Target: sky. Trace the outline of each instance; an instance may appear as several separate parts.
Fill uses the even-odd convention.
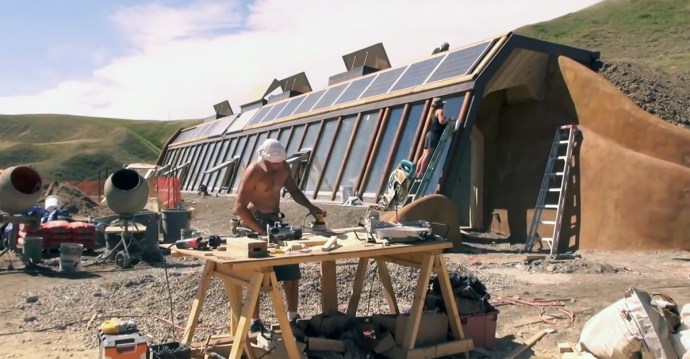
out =
[[[382,42],[394,68],[428,57],[434,48],[447,41],[452,49],[504,34],[525,25],[548,20],[591,6],[601,0],[346,0],[199,0],[38,0],[24,1],[0,0],[0,114],[52,113],[148,120],[196,119],[213,115],[213,105],[227,99],[236,114],[242,104],[258,100],[274,79],[281,79],[305,71],[313,90],[326,88],[328,77],[345,71],[342,55]]]

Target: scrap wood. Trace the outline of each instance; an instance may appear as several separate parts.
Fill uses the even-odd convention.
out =
[[[546,328],[536,333],[528,339],[522,344],[511,352],[506,358],[509,359],[514,359],[525,351],[533,346],[542,338],[547,334],[556,332],[551,328]]]

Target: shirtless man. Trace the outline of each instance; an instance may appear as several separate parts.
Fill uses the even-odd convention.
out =
[[[317,214],[324,213],[321,209],[313,205],[300,190],[291,175],[290,169],[285,160],[287,156],[285,148],[276,139],[268,139],[257,149],[258,160],[249,164],[242,176],[237,194],[235,212],[240,218],[244,226],[256,232],[260,235],[266,235],[266,228],[281,220],[280,205],[280,190],[285,187],[294,201],[308,209],[311,214]],[[288,316],[291,321],[297,318],[299,288],[298,281],[301,277],[299,265],[274,266],[274,270],[278,281],[283,281],[288,307]],[[264,330],[263,325],[259,317],[259,308],[257,305],[250,328],[250,332],[258,332]]]

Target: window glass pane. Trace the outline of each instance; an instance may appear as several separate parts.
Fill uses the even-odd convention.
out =
[[[217,152],[215,160],[213,160],[213,165],[214,167],[219,164],[222,163],[226,154],[231,141],[234,142],[234,140],[224,140],[220,148]],[[221,171],[217,171],[211,174],[207,185],[210,192],[214,192],[217,187],[216,183],[218,176]]]
[[[298,126],[293,129],[293,133],[291,139],[290,137],[290,142],[287,148],[287,152],[289,156],[293,154],[299,150],[299,144],[301,140],[304,130],[304,126]],[[283,131],[286,132],[290,132],[288,131]]]
[[[378,119],[378,111],[367,113],[362,115],[355,139],[352,146],[350,155],[345,167],[340,185],[352,185],[353,191],[357,190],[356,186],[364,168],[366,158],[369,144],[374,136],[374,133]]]
[[[307,184],[305,190],[308,191],[314,191],[316,184],[324,169],[326,162],[328,151],[332,144],[335,135],[335,131],[337,124],[337,120],[330,120],[325,122],[323,130],[320,135],[320,139],[317,148],[314,149],[312,153],[312,161],[309,170],[309,174]]]
[[[198,154],[200,149],[198,145],[194,146],[188,158],[189,165],[187,168],[185,176],[183,183],[182,187],[181,185],[182,190],[187,190],[189,187],[189,183],[191,182],[191,178],[193,174],[193,169],[197,161]]]
[[[208,183],[209,175],[204,173],[207,170],[213,167],[212,157],[215,157],[215,151],[217,151],[216,147],[217,143],[213,142],[209,144],[209,148],[205,157],[204,164],[200,171],[201,175],[196,187],[197,187],[201,184],[205,184],[208,188]]]
[[[252,156],[249,162],[250,162],[257,159],[256,152],[257,150],[263,143],[267,138],[268,133],[266,132],[262,132],[258,137]]]
[[[273,130],[269,132],[268,138],[277,139],[278,139],[278,130],[276,129],[277,130]]]
[[[199,180],[202,175],[203,169],[206,165],[206,157],[208,154],[210,146],[210,142],[202,145],[202,149],[200,155],[199,155],[192,182],[190,184],[190,190],[196,190]]]
[[[312,148],[312,149],[319,131],[320,123],[321,122],[316,122],[308,125],[307,130],[302,146],[301,146],[300,150],[303,149]]]
[[[293,127],[288,127],[280,130],[278,137],[279,142],[287,149],[289,147],[287,142],[289,138],[292,128]],[[290,154],[289,149],[288,152],[288,157]]]
[[[384,168],[399,124],[400,113],[397,114],[396,110],[391,111],[391,118],[387,121],[378,150],[374,158],[374,161],[372,165],[368,181],[364,192],[368,194],[375,194],[378,189],[382,176],[387,175],[383,173]],[[395,118],[396,113],[398,118]]]
[[[232,182],[232,192],[236,191],[239,185],[240,180],[245,168],[250,161],[251,160],[256,142],[256,135],[251,135],[247,141],[244,151],[241,157],[240,163],[237,169],[237,172]]]
[[[404,159],[411,160],[413,159],[409,158],[412,147],[414,141],[414,137],[421,121],[421,116],[424,105],[423,103],[417,103],[412,105],[409,112],[407,121],[404,129],[397,149],[392,162],[391,163],[391,168],[397,168],[398,163]]]
[[[319,194],[324,195],[329,195],[333,192],[337,175],[341,167],[344,157],[354,126],[357,115],[353,115],[343,119],[341,126],[335,139],[331,155],[325,165],[325,173],[320,187],[319,188]]]

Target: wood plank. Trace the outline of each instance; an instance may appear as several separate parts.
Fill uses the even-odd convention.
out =
[[[350,316],[356,316],[360,298],[363,287],[363,283],[366,275],[366,271],[368,267],[369,257],[360,257],[354,280],[353,285],[352,293],[348,304],[347,313]]]
[[[403,341],[403,349],[408,350],[408,351],[414,349],[416,339],[423,310],[424,301],[425,299],[432,268],[434,264],[434,256],[427,254],[424,257],[415,292],[410,314],[410,321],[408,321],[408,327],[405,333]]]
[[[216,263],[209,261],[205,261],[205,262],[196,296],[192,303],[191,311],[187,323],[181,342],[185,344],[189,345],[192,341],[196,327],[203,305]]]
[[[329,252],[325,252],[318,250],[286,254],[271,254],[267,257],[261,258],[247,258],[227,257],[227,252],[217,255],[215,251],[205,252],[213,255],[205,256],[198,251],[179,249],[175,250],[184,255],[222,263],[232,264],[233,270],[249,270],[264,267],[268,267],[280,265],[295,264],[366,257],[381,256],[395,256],[401,254],[405,254],[422,252],[429,253],[440,253],[445,249],[452,247],[452,243],[445,241],[425,241],[413,244],[392,244],[386,247],[378,245],[349,241],[338,242],[343,246]]]
[[[399,314],[399,310],[396,298],[394,289],[392,284],[390,274],[387,265],[386,261],[382,260],[376,259],[377,266],[379,274],[384,290],[384,294],[391,314]]]
[[[337,284],[336,275],[336,261],[325,261],[321,263],[321,279],[322,301],[322,313],[327,313],[338,310]]]
[[[284,345],[289,358],[301,358],[291,327],[283,300],[282,296],[279,290],[279,285],[274,271],[269,274],[270,284],[272,289],[270,292],[275,313],[281,329]],[[239,359],[239,357],[235,358]]]
[[[246,341],[252,315],[259,301],[260,289],[263,281],[264,275],[263,273],[257,272],[254,276],[249,287],[246,302],[242,308],[241,315],[238,322],[237,331],[234,333],[233,344],[231,351],[229,355],[229,359],[240,359],[245,348]]]
[[[263,240],[244,237],[238,237],[236,238],[228,238],[226,241],[226,251],[231,252],[235,255],[247,258],[260,258],[265,257],[269,254],[267,249],[268,245],[267,241]]]
[[[458,310],[450,280],[444,256],[441,254],[434,256],[435,265],[438,269],[437,273],[444,303],[446,304],[446,311],[448,315],[451,331],[457,339],[464,339],[465,337],[461,323],[460,314]]]

